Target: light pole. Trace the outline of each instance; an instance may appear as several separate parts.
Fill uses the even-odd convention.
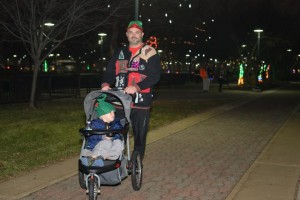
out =
[[[134,20],[138,20],[139,4],[139,0],[135,0],[135,5],[134,16]]]
[[[102,61],[103,57],[103,40],[104,42],[103,38],[108,35],[105,33],[100,33],[98,34],[100,37],[100,41],[99,39],[98,44],[102,45],[101,46],[101,50],[100,55],[101,53],[100,57]]]
[[[258,34],[257,37],[258,35],[257,40],[257,59],[259,59],[260,44],[260,33],[264,31],[261,29],[255,29],[254,32],[255,32]]]

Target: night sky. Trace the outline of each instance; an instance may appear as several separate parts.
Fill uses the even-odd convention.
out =
[[[139,0],[140,6],[139,6],[141,18],[145,26],[145,32],[149,35],[154,34],[161,38],[166,36],[178,39],[178,37],[193,39],[195,34],[194,27],[199,25],[204,21],[215,20],[213,24],[207,24],[207,29],[206,36],[213,36],[209,44],[211,53],[220,58],[235,57],[239,55],[238,49],[241,44],[251,44],[255,43],[256,34],[252,31],[257,28],[263,29],[262,38],[262,43],[268,39],[271,38],[284,44],[284,48],[291,48],[295,54],[300,54],[300,1],[298,0]],[[125,32],[128,22],[133,16],[127,17],[120,25],[120,33],[121,37],[120,41],[126,42]],[[172,19],[173,23],[169,25],[164,13],[168,13],[168,19]],[[133,12],[133,6],[129,12],[129,8],[124,12],[130,16]],[[104,47],[108,49],[108,38]],[[178,7],[178,3],[183,4],[182,9]],[[204,43],[200,41],[196,45],[200,46]],[[190,9],[186,9],[189,4],[193,5]],[[151,18],[151,23],[146,22],[148,18]],[[151,8],[146,6],[152,4]],[[92,44],[98,41],[91,41]],[[90,34],[82,38],[87,38]]]
[[[220,30],[221,34],[217,34],[220,40],[229,40],[236,37],[236,39],[242,42],[247,39],[248,35],[254,34],[253,30],[257,28],[263,29],[262,38],[267,37],[273,37],[281,39],[287,43],[289,47],[300,53],[300,16],[299,12],[300,8],[300,1],[294,0],[207,0],[207,9],[211,12],[212,16],[215,16],[217,25],[215,31]],[[200,7],[204,4],[199,4]]]
[[[140,0],[140,3],[146,6],[140,5],[141,20],[145,23],[145,30],[154,35],[174,37],[193,38],[195,34],[194,27],[201,25],[203,21],[206,21],[206,35],[212,37],[209,43],[210,47],[210,54],[222,58],[238,56],[241,44],[254,45],[258,34],[252,31],[258,28],[265,30],[261,35],[262,43],[266,42],[271,43],[275,41],[283,48],[291,48],[295,52],[300,53],[300,14],[298,13],[300,9],[300,0],[178,0],[174,1],[168,0],[163,1],[155,0]],[[168,19],[172,19],[173,23],[168,25]],[[202,42],[195,43],[201,48]],[[164,17],[165,13],[168,13],[168,17]],[[209,22],[214,18],[214,23]],[[151,22],[146,21],[150,18]],[[187,7],[191,4],[191,8]],[[146,7],[151,4],[151,7]],[[179,3],[181,6],[179,9]]]

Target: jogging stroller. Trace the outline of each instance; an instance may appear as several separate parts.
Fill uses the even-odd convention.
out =
[[[142,180],[142,163],[140,153],[136,151],[130,153],[129,136],[129,132],[131,124],[130,117],[132,98],[130,95],[126,94],[122,91],[111,90],[107,91],[98,90],[90,92],[85,98],[84,103],[84,109],[86,116],[86,127],[79,130],[83,140],[80,156],[78,162],[79,183],[81,188],[86,190],[86,194],[88,195],[90,200],[95,200],[100,193],[100,185],[116,185],[120,184],[122,180],[131,175],[132,188],[136,191],[141,188]],[[102,160],[102,165],[98,166],[90,165],[83,162],[84,157],[82,153],[85,149],[89,148],[89,138],[96,135],[96,137],[105,135],[109,137],[113,137],[117,134],[122,136],[118,138],[124,143],[124,150],[117,160]],[[111,129],[105,130],[95,129],[91,129],[90,125],[91,121],[97,117],[95,110],[97,106],[97,100],[102,94],[106,94],[106,102],[110,103],[115,106],[116,110],[115,117],[120,119],[123,129]]]

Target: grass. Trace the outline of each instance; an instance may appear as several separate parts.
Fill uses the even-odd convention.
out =
[[[81,138],[78,132],[79,128],[84,127],[85,115],[83,109],[83,99],[67,99],[39,103],[39,108],[35,110],[29,109],[27,104],[7,105],[0,105],[0,112],[0,182],[10,178],[47,165],[78,155],[81,147]],[[195,101],[154,101],[151,113],[150,126],[150,130],[152,130],[183,118],[187,116],[195,114],[216,106],[222,104],[221,100],[210,101],[200,100]]]

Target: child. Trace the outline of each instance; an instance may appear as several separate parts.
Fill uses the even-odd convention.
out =
[[[91,157],[90,159],[82,157],[82,161],[84,165],[103,166],[103,160],[108,159],[112,160],[116,159],[121,155],[124,148],[123,142],[119,139],[122,137],[118,134],[113,137],[109,137],[105,135],[94,135],[90,136],[87,140],[87,148],[82,150],[82,156]],[[119,119],[115,119],[115,107],[109,103],[105,102],[106,95],[102,93],[101,98],[97,99],[98,103],[97,107],[95,109],[98,115],[98,118],[91,121],[91,128],[99,130],[112,129],[121,129],[123,128],[121,124]],[[95,140],[99,141],[95,146]]]

